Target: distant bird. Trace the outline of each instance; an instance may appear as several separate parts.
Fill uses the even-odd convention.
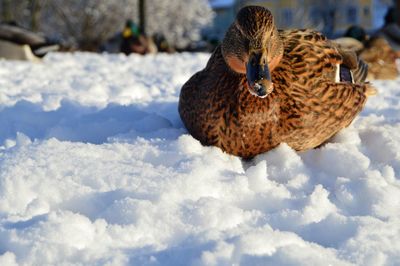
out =
[[[345,50],[352,51],[358,54],[364,49],[364,43],[352,37],[341,37],[334,40],[333,40],[341,49]]]
[[[367,78],[368,80],[381,79],[395,79],[398,77],[399,73],[396,62],[397,58],[399,58],[399,54],[392,48],[387,40],[381,36],[374,36],[369,38],[363,29],[358,26],[353,26],[348,29],[343,37],[334,40],[342,49],[356,52],[363,61],[367,63],[369,69]]]
[[[335,39],[334,42],[338,44],[342,49],[349,50],[356,52],[357,54],[361,52],[364,48],[364,43],[367,41],[368,37],[365,31],[362,27],[354,25],[348,28],[342,37]]]
[[[365,43],[365,47],[360,52],[360,56],[368,65],[369,69],[367,78],[370,80],[377,79],[396,79],[399,75],[399,71],[397,67],[396,61],[399,57],[399,55],[390,45],[387,40],[382,37],[372,37]]]
[[[228,30],[221,45],[215,50],[205,68],[190,78],[182,87],[179,102],[179,112],[184,124],[190,133],[204,145],[214,145],[229,153],[246,158],[250,158],[267,151],[284,142],[296,150],[301,151],[317,147],[341,130],[349,125],[364,106],[368,96],[376,93],[375,89],[364,81],[367,74],[367,67],[354,53],[343,51],[321,34],[310,30],[292,30],[278,31],[275,26],[271,12],[266,8],[255,6],[248,6],[240,10],[234,22]]]
[[[10,59],[38,59],[35,57],[40,57],[51,51],[55,51],[60,48],[58,44],[54,42],[50,41],[43,36],[20,27],[16,25],[11,24],[0,24],[0,57],[4,57]]]

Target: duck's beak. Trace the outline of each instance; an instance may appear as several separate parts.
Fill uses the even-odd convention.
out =
[[[267,96],[268,94],[272,92],[273,88],[273,84],[272,84],[270,71],[267,63],[261,63],[262,56],[262,52],[254,52],[250,54],[248,62],[246,66],[246,71],[247,79],[250,90],[251,93],[259,97],[263,98]]]

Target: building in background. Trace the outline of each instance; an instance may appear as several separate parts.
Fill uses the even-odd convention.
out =
[[[221,40],[223,37],[226,31],[235,18],[237,10],[236,5],[236,0],[209,0],[210,5],[213,10],[215,14],[213,25],[213,27],[207,31],[208,38],[212,40]]]
[[[323,1],[319,0],[208,0],[216,14],[214,22],[214,26],[213,35],[220,40],[222,39],[226,30],[233,21],[238,10],[243,7],[249,5],[257,5],[267,7],[274,15],[278,28],[312,28],[323,32],[331,37],[342,34],[350,25],[360,25],[368,32],[372,32],[383,25],[383,19],[388,7],[392,4],[393,0],[356,0],[352,1],[344,0],[327,0]]]

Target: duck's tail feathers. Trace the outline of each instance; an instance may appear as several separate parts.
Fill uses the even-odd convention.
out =
[[[357,62],[357,66],[356,68],[351,70],[353,78],[354,83],[364,83],[366,79],[368,72],[368,65],[362,60],[358,58]]]
[[[366,89],[365,90],[365,94],[367,97],[376,95],[377,93],[377,89],[372,86],[371,83],[367,82],[365,85]]]

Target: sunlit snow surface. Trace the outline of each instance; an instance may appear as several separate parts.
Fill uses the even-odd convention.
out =
[[[374,81],[380,93],[371,99],[358,119],[322,148],[298,154],[285,144],[248,162],[226,154],[214,147],[204,147],[186,132],[176,110],[180,87],[195,72],[205,66],[209,54],[186,54],[145,56],[78,54],[51,54],[41,63],[0,61],[0,265],[247,265],[400,265],[400,81]]]

